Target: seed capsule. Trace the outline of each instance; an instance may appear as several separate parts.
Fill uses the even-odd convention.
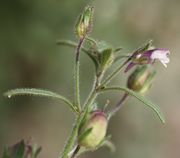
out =
[[[92,112],[87,118],[79,130],[78,139],[78,141],[79,145],[83,146],[89,149],[95,149],[103,140],[106,135],[107,126],[108,122],[105,113],[99,110]]]
[[[150,68],[150,66],[148,65],[143,65],[145,66],[141,66],[135,69],[135,70],[129,77],[127,83],[127,87],[132,90],[143,94],[144,93],[147,91],[148,91],[152,84],[152,82],[155,76],[156,72],[154,69]]]

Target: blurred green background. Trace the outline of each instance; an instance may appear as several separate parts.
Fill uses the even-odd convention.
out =
[[[107,148],[102,148],[96,152],[83,155],[81,157],[88,158],[92,157],[97,158],[102,157],[107,158],[111,157],[124,158],[180,158],[180,108],[179,104],[180,92],[180,75],[179,71],[180,65],[179,59],[180,41],[180,1],[176,0],[137,0],[133,1],[129,0],[98,0],[94,1],[82,0],[10,0],[1,0],[0,3],[0,103],[0,154],[4,145],[11,145],[23,138],[30,138],[43,147],[40,158],[57,158],[61,151],[67,138],[74,120],[74,116],[63,103],[45,98],[19,97],[8,99],[2,96],[3,92],[13,88],[24,87],[32,87],[49,89],[71,98],[73,97],[73,74],[74,50],[70,48],[57,46],[55,42],[59,39],[67,39],[76,40],[74,33],[74,25],[77,17],[86,4],[92,3],[96,8],[92,36],[98,39],[102,39],[113,44],[115,46],[123,46],[123,52],[127,53],[131,51],[148,39],[154,39],[154,44],[158,47],[162,47],[169,48],[171,52],[170,61],[166,70],[161,64],[157,64],[158,73],[152,88],[147,96],[154,102],[160,105],[163,112],[165,113],[167,121],[166,125],[162,125],[154,113],[132,97],[122,109],[110,122],[108,133],[112,134],[112,138],[117,148],[114,154],[110,153]],[[82,98],[85,99],[90,89],[92,82],[94,69],[93,65],[86,55],[82,54],[81,73],[81,86]],[[122,94],[111,93],[105,95],[99,99],[100,106],[105,103],[106,99],[110,99],[112,105],[116,103]],[[122,78],[120,74],[113,82],[113,84],[125,84],[125,78],[127,74]]]

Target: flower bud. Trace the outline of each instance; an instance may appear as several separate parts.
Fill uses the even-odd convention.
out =
[[[107,128],[108,121],[105,113],[99,110],[95,111],[90,114],[89,115],[85,121],[82,125],[79,130],[78,137],[78,141],[79,145],[80,145],[89,149],[96,149],[94,148],[98,147],[105,137]]]
[[[92,21],[94,9],[93,7],[87,6],[84,10],[82,14],[80,16],[77,22],[76,26],[75,30],[76,28],[76,32],[77,36],[81,39],[84,38],[87,34],[91,32]]]
[[[143,94],[144,93],[151,87],[153,79],[154,79],[156,72],[153,68],[148,65],[142,65],[144,66],[137,67],[133,73],[129,76],[127,83],[127,87],[132,90]]]

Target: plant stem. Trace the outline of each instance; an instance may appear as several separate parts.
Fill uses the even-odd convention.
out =
[[[80,53],[81,48],[84,41],[84,38],[82,38],[81,40],[80,38],[78,45],[77,44],[76,55],[76,63],[79,61]]]
[[[77,107],[79,112],[81,112],[80,98],[80,94],[79,77],[79,68],[80,64],[79,62],[80,52],[82,44],[83,44],[84,38],[82,39],[80,39],[78,44],[77,47],[76,51],[75,66],[75,104]],[[79,126],[83,117],[83,116],[81,113],[76,120],[69,138],[65,146],[61,156],[59,157],[62,158],[68,158],[68,155],[74,144],[76,137],[78,133]]]
[[[109,119],[119,111],[122,107],[128,98],[129,94],[128,96],[128,93],[125,93],[123,96],[113,109],[109,112],[108,116],[108,120]]]
[[[72,130],[72,131],[68,140],[65,146],[61,156],[58,158],[68,158],[69,151],[71,150],[73,146],[78,132],[79,126],[83,117],[80,115],[79,114],[78,118],[77,118]]]
[[[84,105],[85,109],[87,106],[87,110],[89,106],[93,103],[96,98],[98,94],[97,92],[97,88],[98,88],[100,84],[104,74],[104,72],[100,73],[102,74],[96,74],[96,78],[95,78],[93,86],[91,92],[86,101]]]
[[[129,61],[129,59],[128,59],[121,65],[111,74],[102,82],[101,87],[103,87],[107,85],[118,73]]]
[[[79,60],[80,54],[80,50],[84,40],[84,38],[82,39],[80,39],[76,50],[76,54],[75,65],[75,103],[79,110],[80,111],[81,111],[80,98],[80,90],[79,75],[79,70],[80,64]]]
[[[81,110],[80,101],[80,94],[79,79],[79,60],[76,64],[75,69],[75,105],[78,109],[80,111]]]

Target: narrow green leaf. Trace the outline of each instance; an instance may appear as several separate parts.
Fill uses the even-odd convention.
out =
[[[83,132],[79,137],[78,141],[80,142],[87,136],[91,133],[93,128],[89,128]]]
[[[137,93],[125,87],[106,87],[108,88],[101,89],[100,92],[105,91],[109,91],[113,90],[118,91],[124,91],[130,95],[133,96],[143,103],[145,103],[143,104],[149,107],[155,112],[156,112],[156,113],[162,122],[163,123],[165,123],[165,118],[159,107],[160,106],[155,105],[155,104],[148,100],[144,97]]]
[[[16,152],[15,152],[13,156],[12,154],[12,157],[17,158],[24,158],[25,150],[25,145],[24,141],[21,141],[18,145]]]
[[[69,100],[62,96],[56,93],[46,90],[31,88],[19,88],[21,89],[16,89],[10,90],[5,93],[4,92],[4,96],[8,97],[9,98],[14,97],[12,96],[25,95],[36,96],[47,97],[59,99],[63,101],[70,106],[70,107],[73,111],[77,112],[76,107],[74,107],[74,106]]]
[[[69,40],[58,40],[57,43],[59,45],[69,46],[70,47],[75,48],[79,45],[77,43]],[[95,65],[97,68],[97,64],[98,64],[95,58],[90,52],[91,51],[83,47],[81,47],[81,50],[88,55]]]

